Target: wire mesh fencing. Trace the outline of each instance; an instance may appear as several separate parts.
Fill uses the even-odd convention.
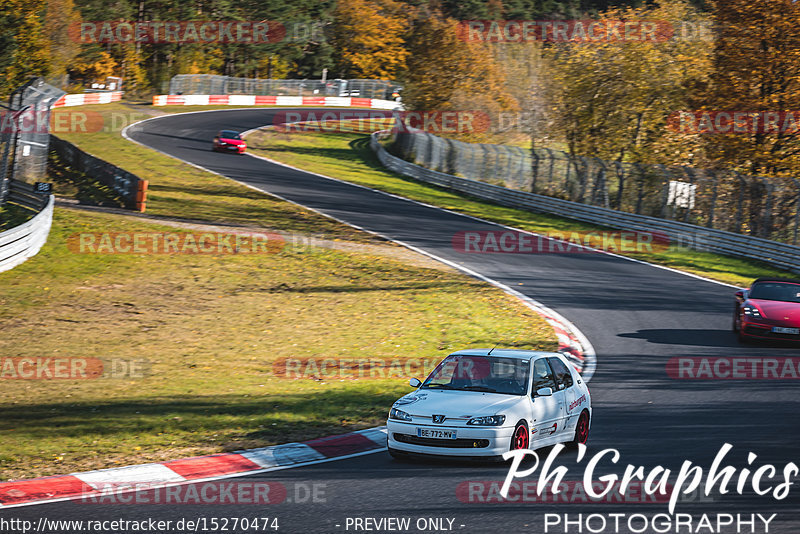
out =
[[[236,94],[278,96],[343,96],[392,100],[394,94],[401,86],[395,82],[384,80],[365,80],[361,79],[343,80],[338,79],[325,81],[304,79],[298,80],[241,78],[218,75],[200,74],[196,75],[176,75],[169,82],[169,94],[178,95],[200,94],[217,95]]]
[[[800,180],[792,177],[783,178],[748,176],[729,170],[700,169],[686,166],[655,165],[603,160],[546,148],[526,149],[514,146],[467,143],[422,132],[395,132],[389,150],[397,156],[424,167],[445,173],[548,196],[621,211],[676,221],[794,244],[800,240]]]
[[[49,139],[50,107],[65,93],[59,89],[47,84],[40,78],[34,78],[14,91],[10,96],[8,106],[3,109],[0,130],[0,205],[7,200],[12,180],[30,184],[42,180],[46,177]]]

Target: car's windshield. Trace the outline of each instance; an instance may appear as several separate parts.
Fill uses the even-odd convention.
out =
[[[800,284],[777,282],[761,282],[754,285],[750,291],[749,298],[753,299],[768,300],[791,302],[800,303]]]
[[[529,361],[521,359],[485,356],[451,355],[441,362],[421,386],[424,389],[440,389],[496,393],[511,395],[525,395],[527,391],[529,367]]]
[[[229,139],[240,140],[240,134],[234,131],[221,131],[220,133],[220,137],[223,138]]]

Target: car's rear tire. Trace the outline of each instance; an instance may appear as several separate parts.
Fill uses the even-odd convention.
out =
[[[589,436],[590,422],[590,417],[587,410],[583,410],[580,415],[575,429],[575,433],[572,441],[569,442],[569,446],[576,447],[580,444],[586,444]]]
[[[530,445],[530,434],[526,421],[520,421],[516,426],[511,441],[510,450],[528,449]]]

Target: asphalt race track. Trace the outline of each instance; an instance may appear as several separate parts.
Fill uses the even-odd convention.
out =
[[[759,455],[752,468],[772,462],[780,474],[787,463],[798,460],[800,398],[797,380],[673,380],[664,369],[669,358],[687,356],[761,357],[800,355],[798,347],[739,344],[730,332],[733,288],[604,254],[463,254],[453,250],[452,235],[465,230],[498,230],[497,226],[249,157],[211,152],[211,139],[219,129],[247,130],[271,123],[275,109],[249,109],[188,114],[145,121],[127,132],[132,139],[181,159],[460,264],[515,289],[551,307],[573,322],[590,340],[597,352],[598,366],[590,385],[595,412],[589,443],[589,455],[607,448],[618,448],[622,457],[616,468],[606,459],[597,474],[620,473],[625,465],[644,466],[646,472],[659,465],[677,470],[686,459],[707,470],[720,447],[727,442],[735,446],[724,462],[743,469],[749,451]],[[379,453],[238,479],[280,481],[288,490],[286,502],[269,506],[235,505],[213,507],[190,505],[94,505],[63,502],[0,511],[0,517],[72,519],[239,517],[278,516],[281,532],[347,532],[347,517],[411,517],[413,526],[417,518],[452,518],[454,530],[464,532],[544,532],[544,513],[571,514],[618,513],[652,515],[667,512],[666,504],[569,504],[461,502],[456,488],[465,481],[504,480],[507,466],[425,462],[405,463],[392,460],[386,452]],[[676,511],[695,515],[729,513],[776,515],[768,532],[797,532],[800,528],[800,489],[795,489],[781,502],[768,495],[715,495],[712,500],[679,503]],[[586,461],[575,467],[575,452],[564,453],[569,480],[580,480]],[[305,490],[315,483],[325,493],[314,502],[304,498]],[[758,518],[754,530],[745,524],[738,532],[765,532]],[[565,532],[562,525],[548,532]],[[737,532],[736,524],[723,532]],[[615,532],[612,522],[604,531]],[[576,524],[566,532],[579,532]]]

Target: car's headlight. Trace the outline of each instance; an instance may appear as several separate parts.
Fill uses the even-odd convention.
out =
[[[754,306],[749,305],[745,305],[743,309],[744,314],[750,317],[757,318],[762,318],[762,317],[759,310]]]
[[[410,421],[412,420],[411,416],[407,413],[401,410],[395,408],[391,408],[389,415],[389,419],[392,419],[404,421]]]
[[[467,422],[467,425],[480,426],[499,426],[503,424],[505,420],[505,415],[495,415],[491,416],[476,417],[471,419]]]

